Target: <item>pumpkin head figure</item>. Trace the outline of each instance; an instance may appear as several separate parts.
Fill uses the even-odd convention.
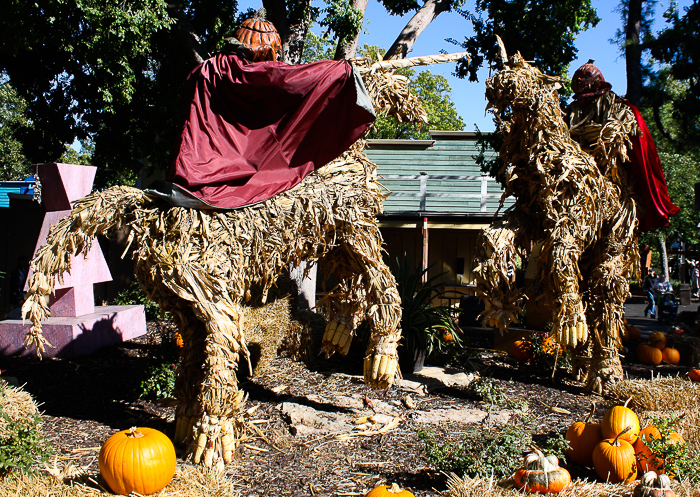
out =
[[[265,9],[259,9],[254,16],[243,21],[235,34],[235,38],[246,46],[252,53],[252,62],[277,60],[279,52],[281,48],[281,38],[275,27],[272,23],[265,20]]]
[[[555,455],[546,456],[540,451],[536,449],[534,451],[526,455],[523,463],[523,467],[517,470],[514,476],[515,485],[519,488],[531,493],[558,493],[565,489],[571,483],[571,476],[567,470],[559,467],[558,460]]]

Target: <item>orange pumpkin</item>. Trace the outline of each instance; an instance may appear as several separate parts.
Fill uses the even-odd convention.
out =
[[[257,11],[254,16],[243,21],[234,37],[247,46],[253,53],[253,61],[277,60],[277,54],[281,48],[281,38],[275,27],[272,23],[265,20],[266,13],[264,8]]]
[[[580,421],[572,424],[567,431],[565,438],[569,443],[570,447],[567,451],[567,456],[574,462],[583,466],[593,466],[592,453],[595,446],[603,440],[600,424],[584,421]]]
[[[637,478],[637,466],[633,445],[620,437],[628,432],[628,429],[617,435],[614,439],[606,439],[602,441],[594,448],[592,457],[594,469],[601,480],[611,483],[630,482]]]
[[[111,436],[103,445],[100,452],[98,462],[101,475],[112,491],[118,494],[127,495],[134,493],[145,495],[155,493],[169,484],[174,474],[176,466],[176,456],[174,446],[168,437],[160,431],[149,428],[133,428],[121,431]]]
[[[558,460],[555,455],[545,456],[541,451],[536,450],[525,456],[524,460],[523,467],[517,470],[514,476],[514,482],[517,487],[531,493],[558,493],[568,487],[571,481],[571,476],[567,470],[559,467]]]
[[[391,487],[383,486],[379,486],[375,488],[366,494],[365,497],[415,497],[414,494],[407,490],[401,489],[396,483],[392,483]]]
[[[524,340],[517,340],[512,345],[509,350],[510,355],[518,360],[523,362],[527,362],[531,360],[534,356],[532,344],[530,341]]]
[[[691,368],[688,373],[688,375],[691,381],[693,381],[700,382],[700,369],[698,368]]]
[[[665,465],[672,465],[671,461],[664,462],[659,456],[651,451],[645,442],[651,439],[657,440],[661,440],[662,436],[657,427],[653,425],[649,425],[640,432],[639,437],[633,445],[637,460],[638,472],[642,474],[652,470],[658,474],[665,474]],[[664,442],[668,445],[673,445],[679,443],[684,443],[682,436],[676,432],[672,432]],[[669,474],[674,474],[669,471]]]
[[[680,355],[678,350],[674,348],[670,347],[665,347],[662,351],[662,359],[665,363],[673,365],[677,365],[680,361]]]
[[[606,412],[601,422],[601,432],[604,439],[612,439],[620,435],[621,440],[627,441],[631,444],[635,441],[640,431],[640,423],[636,414],[625,405],[623,406],[615,406]]]
[[[639,344],[636,349],[636,354],[638,359],[642,364],[657,365],[661,363],[663,359],[663,355],[660,349],[657,348],[645,343]]]
[[[649,338],[649,344],[653,347],[655,347],[661,350],[666,347],[667,340],[666,335],[662,332],[653,332]]]
[[[632,325],[630,325],[626,327],[627,329],[628,339],[631,340],[637,341],[641,339],[641,329],[636,326]]]

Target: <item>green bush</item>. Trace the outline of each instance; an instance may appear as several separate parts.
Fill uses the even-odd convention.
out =
[[[646,439],[645,443],[652,453],[651,461],[647,461],[652,465],[681,480],[687,479],[694,482],[700,481],[700,457],[689,450],[687,442],[672,443],[671,434],[675,431],[675,424],[678,420],[676,416],[669,419],[658,418],[651,415],[651,423],[657,427],[661,435],[661,439]]]
[[[120,292],[116,298],[112,301],[112,305],[144,305],[145,309],[146,317],[149,320],[157,320],[163,317],[167,317],[167,312],[165,316],[161,316],[161,310],[157,303],[147,298],[138,282],[137,281],[133,281],[130,287]]]
[[[164,361],[148,368],[147,373],[147,378],[141,382],[141,390],[140,397],[143,398],[155,400],[172,397],[174,393],[177,364],[170,361]]]
[[[429,430],[419,430],[418,435],[420,441],[424,444],[426,461],[444,472],[451,472],[472,477],[489,478],[493,476],[497,478],[511,477],[516,469],[522,466],[523,453],[530,452],[533,447],[537,447],[548,455],[554,455],[563,461],[568,444],[561,433],[554,433],[533,435],[536,422],[527,412],[528,405],[526,400],[517,400],[506,395],[495,381],[487,377],[481,377],[470,384],[467,392],[473,398],[480,400],[489,406],[489,410],[494,408],[514,410],[509,423],[505,425],[478,427],[464,432],[459,438],[446,441],[437,441],[434,434]]]
[[[6,475],[14,473],[35,473],[35,463],[47,461],[52,452],[47,441],[40,431],[40,427],[43,421],[28,394],[20,389],[14,389],[0,378],[0,478]],[[9,402],[16,398],[20,398],[22,403],[13,409],[9,409]],[[33,412],[14,412],[23,410],[24,405],[31,407]]]

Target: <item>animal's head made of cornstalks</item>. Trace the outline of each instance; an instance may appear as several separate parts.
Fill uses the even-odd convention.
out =
[[[457,53],[455,54],[445,54],[390,60],[375,60],[369,57],[353,59],[353,64],[361,74],[377,115],[385,115],[395,118],[399,123],[407,122],[428,123],[428,117],[418,97],[410,91],[410,79],[393,71],[399,68],[450,62],[454,62],[460,59],[470,60],[466,53]]]
[[[520,111],[532,111],[545,102],[558,102],[558,89],[563,87],[566,82],[563,78],[545,75],[538,69],[532,66],[523,58],[519,52],[508,58],[502,41],[498,38],[501,58],[504,68],[486,81],[486,97],[489,103],[487,107],[493,109],[494,113],[499,115],[506,111],[511,110],[515,115]]]

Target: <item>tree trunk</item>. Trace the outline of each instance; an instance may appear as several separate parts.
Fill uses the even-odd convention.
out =
[[[299,64],[302,59],[304,44],[308,31],[310,23],[310,0],[301,0],[297,3],[292,5],[293,9],[288,10],[285,0],[263,0],[263,6],[266,10],[268,20],[274,24],[280,35],[282,45],[279,56],[279,60],[291,64]]]
[[[668,256],[667,252],[665,235],[661,233],[658,236],[659,240],[660,252],[660,258],[662,266],[662,270],[665,277],[668,282],[670,280],[669,276]]]
[[[207,50],[202,44],[199,37],[195,31],[189,20],[183,11],[179,2],[173,2],[168,5],[168,14],[172,17],[176,19],[175,31],[180,39],[187,48],[191,57],[192,63],[196,65],[200,64],[210,56]]]
[[[405,58],[411,49],[417,38],[434,19],[441,13],[450,10],[451,4],[449,0],[427,0],[424,4],[416,13],[407,24],[387,52],[384,58],[387,60],[393,58]]]
[[[627,92],[626,97],[634,106],[640,106],[642,86],[641,54],[640,37],[642,22],[642,2],[645,0],[629,0],[628,7],[628,16],[626,30],[625,51],[627,83]]]
[[[362,29],[360,25],[352,39],[343,45],[339,41],[335,55],[335,60],[338,60],[354,58],[356,54],[358,42]],[[352,0],[352,7],[362,12],[363,18],[368,4],[368,0]]]

